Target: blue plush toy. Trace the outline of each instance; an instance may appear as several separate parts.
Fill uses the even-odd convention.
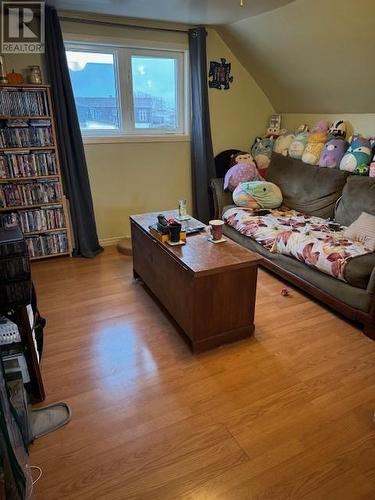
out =
[[[340,170],[348,171],[360,175],[368,175],[369,170],[369,166],[371,159],[371,144],[370,140],[360,136],[356,136],[358,137],[354,137],[347,151],[343,157],[340,163]]]
[[[269,138],[263,138],[257,137],[254,142],[251,148],[251,153],[253,157],[262,176],[264,176],[269,165],[274,144],[274,140],[273,137]]]

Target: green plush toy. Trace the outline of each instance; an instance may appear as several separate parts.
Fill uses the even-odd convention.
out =
[[[251,208],[258,208],[271,209],[279,207],[282,203],[283,200],[281,191],[279,187],[271,182],[263,181],[252,181],[250,182],[241,182],[236,188],[233,193],[233,200],[236,205],[239,206]]]

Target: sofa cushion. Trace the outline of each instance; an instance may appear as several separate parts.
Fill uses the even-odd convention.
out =
[[[344,277],[347,282],[352,286],[361,288],[366,289],[368,285],[371,274],[375,266],[375,253],[365,255],[356,257],[350,260],[347,264],[344,273]]]
[[[267,180],[276,184],[280,187],[283,195],[284,203],[287,207],[303,212],[307,214],[326,218],[333,217],[334,213],[335,203],[340,197],[349,173],[344,171],[322,168],[306,164],[299,160],[273,153],[267,175]]]
[[[362,212],[366,212],[375,216],[375,178],[356,176],[350,176],[347,180],[346,184],[343,190],[342,196],[336,208],[335,220],[339,223],[345,226],[349,226],[353,222],[360,216]]]
[[[351,259],[347,264],[345,268],[344,275],[345,281],[352,286],[357,288],[366,289],[368,286],[371,274],[375,266],[375,253],[372,253]],[[235,229],[225,224],[231,234],[230,236],[233,238],[233,230],[237,232],[241,244],[248,243],[246,246],[255,251],[270,258],[274,259],[277,254],[273,254],[249,237],[241,234]],[[223,208],[223,214],[228,210],[237,206],[233,205],[229,205]],[[289,260],[285,261],[289,263]]]
[[[343,239],[342,233],[331,232],[323,219],[302,214],[292,210],[270,210],[268,214],[259,216],[253,214],[248,210],[236,207],[225,212],[223,219],[240,233],[262,245],[272,253],[281,254],[292,257],[315,269],[341,280],[345,281],[354,286],[366,289],[375,263],[375,253],[359,242]],[[369,257],[362,260],[361,257]]]
[[[356,287],[320,272],[291,257],[278,254],[273,254],[255,241],[239,232],[229,225],[225,224],[224,229],[224,234],[228,237],[247,248],[258,253],[282,268],[323,290],[330,295],[354,308],[367,312],[370,310],[373,296],[365,290]],[[361,259],[367,256],[357,258]]]
[[[375,250],[375,216],[364,212],[343,232],[344,237],[354,240],[363,242],[364,244],[374,252]]]

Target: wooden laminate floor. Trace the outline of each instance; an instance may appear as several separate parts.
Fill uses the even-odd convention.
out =
[[[40,309],[47,318],[43,371],[48,403],[63,400],[71,405],[74,417],[69,425],[35,442],[31,449],[31,463],[43,468],[43,476],[35,486],[35,498],[39,500],[72,499],[76,500],[171,499],[212,500],[223,499],[264,499],[349,500],[375,498],[375,429],[372,418],[375,407],[375,344],[350,324],[297,291],[287,298],[280,296],[282,282],[261,270],[259,278],[256,314],[256,333],[254,338],[199,355],[192,355],[167,318],[142,286],[133,282],[131,260],[110,248],[95,260],[73,259],[53,259],[33,264],[33,274],[38,293]]]

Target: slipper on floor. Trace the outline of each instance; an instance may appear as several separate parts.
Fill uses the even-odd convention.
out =
[[[42,408],[33,409],[31,413],[31,426],[34,439],[41,437],[67,424],[71,419],[72,414],[68,405],[62,401],[58,403],[55,403]]]

